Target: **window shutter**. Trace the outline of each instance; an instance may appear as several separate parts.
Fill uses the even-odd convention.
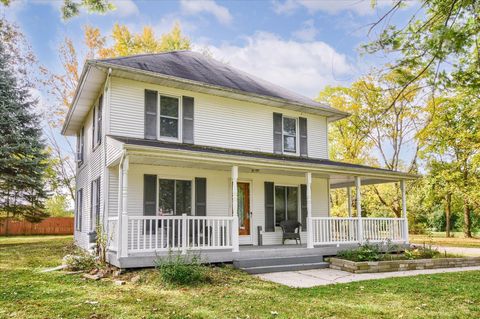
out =
[[[95,230],[95,226],[94,222],[96,209],[95,204],[96,206],[96,197],[95,199],[96,193],[96,180],[92,180],[94,181],[91,181],[90,203],[90,231],[94,231]]]
[[[157,91],[145,90],[145,123],[144,127],[145,139],[157,139],[157,108],[158,102],[157,104],[158,96]]]
[[[202,178],[198,177],[196,178],[195,179],[195,215],[198,216],[206,216],[206,178]]]
[[[265,231],[268,232],[274,232],[275,230],[274,219],[274,183],[272,182],[265,182],[264,184],[265,192],[264,190],[265,202]]]
[[[182,131],[183,143],[187,143],[194,144],[194,97],[183,96],[182,100],[183,108],[183,120]]]
[[[80,132],[80,139],[79,156],[79,164],[83,163],[84,159],[84,143],[84,128],[83,126]]]
[[[307,157],[308,155],[308,146],[307,127],[307,119],[300,116],[299,120],[299,124],[300,142],[300,156]]]
[[[282,154],[282,114],[278,113],[273,113],[273,147],[274,153],[281,154]]]
[[[303,184],[301,186],[301,215],[302,231],[306,231],[307,229],[307,198],[306,194],[307,194],[306,190],[306,186],[307,185]]]
[[[100,211],[101,207],[100,205],[101,187],[101,177],[98,177],[96,185],[96,192],[97,190],[96,199],[96,215],[95,226],[99,225],[100,219]]]
[[[156,214],[156,196],[157,190],[156,175],[149,175],[145,174],[144,177],[144,216],[155,216]]]

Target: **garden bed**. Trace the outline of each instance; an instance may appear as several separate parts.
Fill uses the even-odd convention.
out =
[[[439,258],[427,259],[405,260],[368,261],[361,261],[357,262],[338,258],[330,258],[330,268],[355,273],[369,273],[386,272],[429,269],[450,268],[476,266],[480,266],[480,257],[459,257],[455,258]]]

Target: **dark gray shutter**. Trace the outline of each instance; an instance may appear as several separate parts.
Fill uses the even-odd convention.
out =
[[[206,178],[196,177],[195,180],[195,215],[198,216],[206,216]]]
[[[274,219],[274,183],[272,182],[265,182],[264,184],[265,210],[265,231],[268,232],[274,232],[275,230]]]
[[[92,130],[92,150],[96,145],[96,137],[95,133],[96,133],[95,129],[96,125],[96,106],[94,106],[93,109],[93,113]]]
[[[97,119],[97,143],[100,144],[102,139],[102,129],[103,103],[103,94],[101,94],[99,100],[98,104]]]
[[[303,184],[301,186],[301,215],[302,231],[306,231],[307,229],[307,198],[306,194],[307,194],[306,190],[306,186],[307,185]]]
[[[194,144],[194,97],[183,96],[182,102],[183,106],[183,120],[182,131],[183,143],[187,143]]]
[[[158,96],[157,91],[145,90],[145,123],[144,127],[145,139],[157,139],[157,107],[158,103],[157,102]]]
[[[308,146],[307,127],[307,119],[300,116],[299,120],[299,124],[300,142],[300,156],[308,157]]]
[[[282,114],[278,113],[273,113],[273,147],[274,153],[282,154],[282,151]]]
[[[156,175],[144,175],[144,216],[155,216],[156,214],[156,199],[157,189],[156,191],[157,186]]]

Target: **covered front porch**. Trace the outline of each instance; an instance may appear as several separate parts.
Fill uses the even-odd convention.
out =
[[[405,180],[411,177],[382,170],[347,165],[343,167],[329,164],[279,160],[270,160],[241,156],[219,156],[211,157],[206,154],[185,153],[169,150],[126,148],[118,162],[113,162],[108,169],[118,177],[118,208],[114,211],[109,211],[105,222],[107,235],[110,262],[125,267],[141,267],[151,265],[154,259],[166,255],[171,251],[185,254],[189,251],[199,251],[209,262],[230,262],[237,258],[260,256],[282,256],[302,254],[334,255],[338,250],[364,242],[392,242],[401,244],[408,243],[408,224],[406,216],[406,195]],[[400,182],[403,214],[401,218],[371,218],[362,216],[362,185]],[[192,205],[185,211],[173,210],[167,212],[160,204],[162,189],[158,187],[164,180],[187,181],[176,186],[172,193],[178,192],[181,184],[186,186],[191,196],[186,199]],[[355,207],[351,205],[353,198],[349,195],[348,217],[332,217],[329,213],[329,190],[340,187],[355,190]],[[298,231],[302,244],[297,246],[294,241],[288,241],[282,246],[282,230],[279,226],[281,218],[296,220],[302,224]],[[155,199],[150,202],[145,199],[149,190],[142,182],[146,175],[156,177]],[[151,204],[155,209],[153,215],[146,215],[146,207]],[[186,207],[186,203],[174,204]],[[204,182],[202,186],[199,175]]]

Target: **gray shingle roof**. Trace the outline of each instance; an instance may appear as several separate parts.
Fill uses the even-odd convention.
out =
[[[97,62],[110,64],[133,68],[203,83],[226,88],[269,97],[277,98],[313,107],[317,107],[334,111],[338,111],[325,104],[319,103],[299,94],[295,93],[276,85],[239,70],[229,65],[208,57],[200,53],[189,51],[175,51],[166,53],[138,55],[125,57],[97,60]]]

